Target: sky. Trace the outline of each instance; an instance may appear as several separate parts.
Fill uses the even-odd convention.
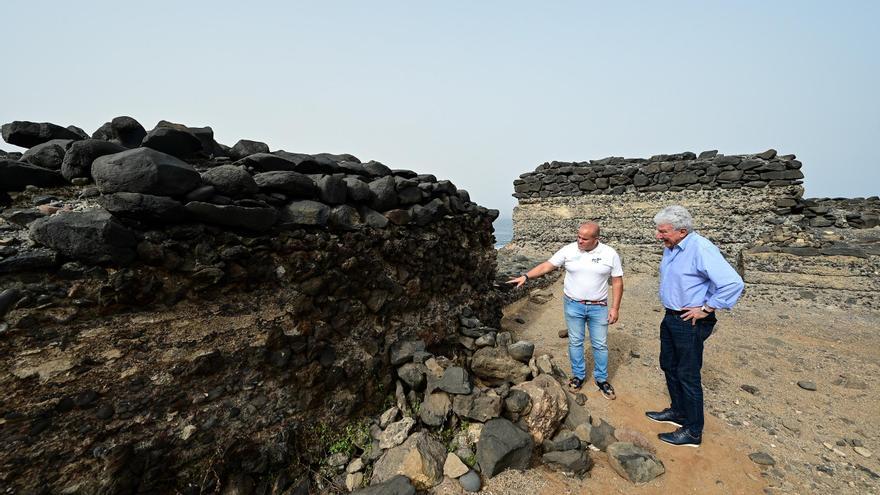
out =
[[[782,154],[796,154],[804,165],[806,197],[865,197],[880,194],[880,50],[880,1],[671,1],[655,2],[398,1],[154,2],[3,2],[0,6],[5,42],[0,90],[0,122],[27,120],[79,126],[90,133],[117,115],[130,115],[150,129],[163,119],[192,126],[212,126],[217,141],[232,146],[239,138],[267,142],[272,150],[342,153],[448,179],[471,193],[471,199],[508,217],[515,203],[512,181],[545,161],[584,161],[608,156],[647,157],[657,154],[716,149],[723,154],[757,153],[773,147]],[[23,151],[2,142],[0,150]]]

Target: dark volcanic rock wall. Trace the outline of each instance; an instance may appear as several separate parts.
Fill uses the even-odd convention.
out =
[[[147,133],[132,119],[116,118],[94,134],[102,139],[55,142],[47,160],[11,155],[0,164],[6,207],[0,222],[0,367],[0,484],[21,492],[74,493],[196,493],[227,489],[279,493],[302,479],[323,453],[322,434],[350,416],[374,410],[392,391],[389,350],[398,340],[419,338],[435,349],[458,340],[459,315],[475,316],[490,325],[499,320],[499,307],[489,296],[496,271],[491,222],[498,213],[478,206],[451,183],[343,155],[270,154],[264,144],[245,140],[230,148],[217,144],[206,130],[165,123]],[[3,126],[3,136],[33,149],[59,137],[61,126],[17,122]]]

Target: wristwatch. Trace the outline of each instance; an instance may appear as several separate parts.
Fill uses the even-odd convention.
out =
[[[709,308],[706,304],[703,304],[700,309],[705,313],[710,313],[714,312],[714,309]]]

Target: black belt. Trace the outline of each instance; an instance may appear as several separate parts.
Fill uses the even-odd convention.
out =
[[[689,310],[676,310],[665,308],[666,315],[680,316],[686,313]],[[704,319],[711,321],[716,320],[715,312],[710,312]]]

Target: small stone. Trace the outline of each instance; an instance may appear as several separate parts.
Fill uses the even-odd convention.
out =
[[[76,395],[74,398],[74,404],[78,407],[83,408],[88,407],[94,403],[98,399],[98,394],[93,390],[84,390]]]
[[[558,334],[559,338],[567,338],[568,336],[568,330],[565,328],[558,330]]]
[[[442,377],[436,386],[440,389],[451,394],[470,394],[472,387],[470,383],[470,378],[466,370],[456,365],[445,370]]]
[[[507,347],[509,355],[520,362],[528,363],[534,352],[535,347],[533,343],[524,341],[519,341],[513,344],[512,344]]]
[[[347,466],[346,471],[348,473],[355,473],[364,470],[364,463],[362,458],[356,458]]]
[[[817,471],[819,471],[829,475],[833,475],[834,473],[833,469],[831,466],[825,465],[817,465],[816,467]]]
[[[333,467],[340,467],[344,466],[348,463],[349,459],[347,454],[343,452],[338,453],[334,454],[327,458],[327,464]]]
[[[96,411],[96,418],[104,420],[110,419],[114,415],[115,411],[111,405],[104,403],[99,406]]]
[[[600,419],[597,424],[590,429],[590,434],[589,443],[604,451],[606,450],[607,446],[617,441],[617,440],[614,436],[615,428],[609,424],[604,419]]]
[[[854,446],[853,450],[860,455],[867,458],[872,456],[872,452],[868,449],[864,447],[858,446]]]
[[[828,442],[823,442],[823,446],[824,446],[829,450],[842,457],[846,457],[845,453],[838,449],[832,444]]]
[[[391,423],[396,420],[400,411],[396,406],[393,406],[381,414],[379,421],[379,426],[384,429]]]
[[[470,470],[468,473],[461,477],[458,480],[462,488],[467,492],[471,493],[478,492],[481,487],[481,481],[480,477],[474,470]]]
[[[358,488],[363,484],[364,478],[363,473],[358,472],[347,474],[345,481],[346,489],[350,492]]]
[[[399,421],[391,424],[383,432],[379,439],[381,449],[388,449],[399,445],[405,441],[416,423],[415,419],[408,417],[406,417]]]
[[[749,454],[749,458],[757,464],[762,465],[772,466],[776,464],[774,459],[768,454],[763,452],[757,452]]]
[[[474,343],[477,348],[496,346],[496,340],[494,332],[490,332],[476,339]]]
[[[814,382],[810,381],[798,381],[797,384],[799,387],[805,390],[812,391],[816,391],[817,389],[816,385]]]
[[[521,324],[525,324],[526,322],[527,321],[520,317],[517,317],[513,320],[517,323]]]
[[[759,395],[759,391],[757,387],[753,386],[754,385],[743,384],[740,388],[750,394],[755,395]]]
[[[186,441],[196,432],[197,428],[196,426],[192,425],[188,425],[186,426],[185,426],[180,436],[181,440]]]
[[[468,466],[454,453],[448,453],[443,468],[444,475],[453,478],[458,478],[466,474],[469,470]]]

